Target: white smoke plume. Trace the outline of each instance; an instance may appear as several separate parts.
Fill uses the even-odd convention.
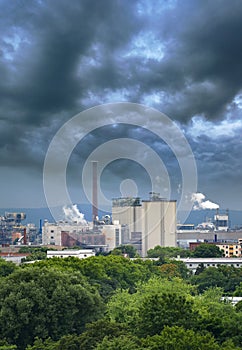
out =
[[[219,205],[210,201],[211,200],[205,200],[205,195],[201,193],[193,193],[191,199],[193,203],[193,210],[197,210],[212,209],[219,209]]]
[[[65,206],[63,207],[63,211],[65,216],[65,220],[72,223],[76,223],[80,225],[87,225],[87,222],[84,217],[84,214],[79,211],[76,204],[75,205],[69,206]]]

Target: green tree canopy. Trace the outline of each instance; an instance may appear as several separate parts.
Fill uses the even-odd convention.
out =
[[[196,321],[197,315],[193,311],[192,304],[192,300],[187,300],[185,296],[179,295],[173,292],[174,293],[166,293],[162,294],[154,293],[146,295],[144,299],[139,308],[137,320],[135,322],[138,335],[143,336],[159,334],[165,326],[175,326],[173,325],[182,326],[188,328],[192,327]]]
[[[107,337],[105,337],[101,343],[97,345],[96,350],[143,350],[140,347],[140,341],[137,337],[130,335],[121,335],[121,336],[114,338],[111,339]]]
[[[97,321],[87,324],[85,331],[79,336],[79,340],[80,345],[78,350],[89,350],[96,348],[97,344],[102,343],[103,339],[110,340],[116,338],[120,336],[124,336],[128,335],[128,331],[126,325],[110,321],[108,318],[103,318]]]
[[[58,340],[59,341],[54,341],[50,338],[48,338],[44,340],[40,338],[36,338],[33,344],[34,345],[28,345],[26,349],[27,350],[80,350],[81,342],[80,343],[80,338],[78,335],[74,334],[67,334],[69,335],[65,335]]]
[[[91,350],[96,349],[96,345],[103,343],[104,337],[108,341],[120,336],[124,336],[129,335],[126,329],[125,325],[113,322],[111,322],[106,318],[101,318],[100,320],[87,324],[85,331],[81,335],[71,334],[63,336],[57,341],[54,341],[49,338],[43,341],[43,340],[39,338],[35,339],[34,344],[27,347],[27,350]]]
[[[138,259],[133,261],[122,256],[109,255],[105,256],[100,255],[98,256],[92,257],[80,260],[80,259],[71,257],[63,259],[59,258],[54,258],[36,263],[34,263],[41,267],[48,267],[52,266],[59,269],[77,271],[81,272],[87,279],[89,283],[97,287],[101,295],[104,299],[108,298],[117,288],[134,290],[137,283],[140,282],[147,281],[152,275],[159,274],[159,270],[152,261],[145,261]]]
[[[234,296],[241,297],[242,297],[242,282],[241,282],[238,284],[237,285],[234,292]]]
[[[196,285],[198,289],[199,292],[201,293],[207,289],[213,287],[219,287],[223,288],[223,287],[225,283],[225,278],[223,274],[218,268],[212,267],[207,267],[209,268],[205,268],[202,272],[197,275],[192,276],[191,279],[192,284]]]
[[[161,276],[168,278],[172,278],[177,277],[185,279],[187,279],[190,277],[191,273],[187,267],[186,266],[184,262],[176,260],[170,260],[160,266],[159,267],[159,271],[161,272]]]
[[[200,272],[191,277],[191,282],[197,286],[200,293],[207,289],[211,287],[221,287],[226,294],[233,295],[233,294],[239,296],[239,287],[242,282],[242,268],[236,268],[233,266],[227,266],[221,265],[217,267],[209,267],[201,269],[200,267]]]
[[[70,333],[78,333],[82,332],[86,323],[98,318],[103,309],[101,299],[97,291],[87,283],[82,275],[78,272],[72,273],[61,271],[51,268],[39,268],[35,266],[17,270],[7,277],[0,279],[0,321],[1,337],[6,339],[9,343],[16,344],[19,349],[23,349],[27,344],[32,344],[35,337],[39,337],[43,339],[50,337],[54,340],[58,339],[63,335]]]
[[[201,243],[195,248],[192,254],[193,257],[202,258],[222,257],[223,256],[223,252],[214,244]]]
[[[220,345],[210,333],[201,334],[200,332],[196,332],[192,330],[186,330],[182,327],[174,326],[170,327],[166,326],[160,335],[155,335],[151,337],[148,337],[142,341],[144,348],[142,349],[157,350],[219,350],[240,350],[230,341]]]
[[[170,280],[164,278],[156,277],[152,277],[148,282],[144,283],[138,283],[136,293],[131,294],[126,290],[117,290],[116,292],[109,301],[107,305],[107,316],[113,321],[126,324],[134,328],[134,325],[139,316],[140,311],[139,310],[145,299],[148,296],[155,294],[161,295],[175,293],[182,296],[192,299],[191,293],[192,294],[196,293],[196,288],[186,283],[180,278],[174,278]]]
[[[11,345],[5,340],[0,340],[0,350],[17,350],[17,346],[15,345]]]
[[[111,254],[114,255],[126,255],[131,258],[138,257],[137,249],[135,248],[131,245],[120,245],[111,251]]]
[[[156,245],[153,249],[149,249],[147,252],[147,257],[152,258],[160,258],[163,260],[167,259],[168,258],[175,258],[178,256],[182,257],[186,257],[190,256],[190,251],[179,247],[162,247],[158,245],[157,247]]]
[[[220,344],[229,340],[233,341],[236,346],[242,344],[242,312],[237,312],[235,307],[233,307],[231,303],[222,300],[223,290],[220,288],[209,288],[204,292],[194,298],[194,308],[198,313],[199,315],[197,327],[197,330],[201,330],[210,332],[216,339]]]
[[[8,276],[10,274],[18,268],[17,265],[12,262],[5,261],[4,259],[0,258],[0,277]]]

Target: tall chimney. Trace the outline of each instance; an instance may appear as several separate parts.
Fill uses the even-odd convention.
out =
[[[26,245],[27,244],[27,240],[26,227],[24,227],[24,231],[23,244]]]
[[[97,161],[93,161],[92,164],[93,164],[92,169],[92,181],[93,179],[92,188],[92,211],[93,223],[95,222],[96,218],[98,215],[98,206],[97,189]]]

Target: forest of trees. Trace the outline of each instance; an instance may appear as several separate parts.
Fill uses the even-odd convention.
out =
[[[240,301],[235,307],[227,300],[222,300],[222,296],[242,296],[242,268],[238,268],[222,266],[205,268],[201,265],[193,276],[182,262],[172,258],[181,252],[171,248],[161,249],[157,247],[156,251],[162,252],[158,260],[129,259],[122,256],[119,249],[106,256],[101,255],[81,260],[76,258],[52,258],[17,266],[0,258],[0,350],[95,350],[190,350],[231,350],[242,349],[242,305]],[[31,252],[37,255],[42,252]]]

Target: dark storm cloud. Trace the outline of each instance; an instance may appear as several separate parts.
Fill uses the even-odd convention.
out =
[[[123,19],[122,28],[129,28],[125,35],[118,35],[110,24],[108,11],[105,24],[95,37],[96,51],[92,48],[85,52],[86,62],[94,60],[87,68],[84,64],[79,78],[85,81],[86,90],[82,93],[87,96],[85,103],[86,108],[92,103],[91,96],[97,103],[112,102],[112,98],[120,100],[126,100],[153,105],[165,112],[172,118],[187,121],[195,115],[201,114],[210,119],[222,118],[227,104],[231,103],[235,95],[240,91],[242,83],[241,75],[237,72],[241,71],[242,39],[240,34],[242,25],[241,17],[242,3],[234,1],[232,5],[225,1],[210,2],[190,1],[178,1],[174,7],[166,8],[163,1],[159,3],[150,1],[150,5],[152,9],[151,13],[147,13],[145,6],[139,14],[137,10],[138,6],[130,8],[127,4],[127,12],[133,20],[133,26],[126,26],[127,18]],[[154,101],[151,96],[155,94],[159,95],[159,101]],[[116,18],[119,24],[120,13]],[[116,24],[114,28],[120,27]]]
[[[242,146],[241,136],[242,132],[242,123],[239,121],[235,124],[225,121],[215,124],[202,120],[203,125],[202,129],[199,122],[195,128],[191,128],[187,133],[188,140],[190,143],[197,163],[199,188],[202,192],[216,200],[223,208],[228,207],[233,208],[237,210],[241,208],[241,202],[240,198],[242,193],[242,188],[241,184],[242,172],[241,162]]]
[[[93,102],[87,98],[97,95],[99,103],[107,101],[109,92],[116,92],[115,98],[122,97],[122,91],[127,90],[126,99],[136,102],[148,102],[158,107],[173,118],[187,120],[197,114],[202,114],[209,118],[219,117],[226,106],[241,88],[241,76],[242,58],[241,15],[242,6],[240,1],[233,1],[233,6],[226,1],[174,1],[174,6],[166,7],[166,2],[150,2],[149,9],[136,3],[106,1],[102,3],[94,1],[74,1],[67,5],[65,1],[41,1],[37,2],[19,1],[14,3],[5,2],[4,7],[5,18],[1,24],[3,52],[8,52],[2,58],[1,73],[4,78],[0,86],[2,106],[18,109],[18,118],[38,124],[51,117],[51,113],[65,110],[77,112],[85,98],[84,107],[90,107]],[[150,54],[145,51],[152,44],[152,40],[163,48],[163,52]],[[149,96],[155,93],[163,93],[159,102],[149,101]],[[8,54],[13,59],[5,59]],[[140,50],[137,42],[141,42]]]
[[[6,47],[6,41],[9,42],[10,49],[4,48],[8,52],[2,60],[5,65],[5,76],[7,80],[2,81],[1,90],[5,92],[1,94],[3,103],[10,101],[25,112],[24,118],[29,122],[38,123],[38,116],[47,117],[44,113],[48,112],[48,117],[51,112],[69,109],[73,109],[76,101],[87,87],[88,81],[84,80],[85,67],[79,66],[81,58],[85,55],[86,50],[90,49],[90,45],[102,39],[106,46],[105,55],[107,63],[104,63],[103,78],[109,80],[105,65],[111,69],[111,62],[108,58],[110,49],[111,51],[121,42],[128,39],[127,34],[132,29],[133,25],[128,13],[124,18],[123,3],[115,7],[113,1],[105,1],[105,6],[95,1],[74,1],[67,5],[66,1],[43,1],[36,2],[22,1],[16,2],[14,10],[13,5],[5,1],[5,19],[2,23],[3,33],[3,43]],[[21,46],[15,55],[14,51],[15,44]],[[125,20],[125,26],[117,30]],[[13,59],[5,58],[12,55]]]
[[[242,127],[239,123],[237,133],[232,134],[220,133],[218,138],[215,124],[221,128],[222,121],[234,124],[242,118],[242,103],[238,101],[242,86],[242,3],[238,0],[201,1],[197,0],[149,0],[145,1],[111,0],[100,1],[92,0],[73,1],[59,0],[42,0],[34,1],[20,0],[12,1],[2,0],[0,6],[1,13],[0,28],[1,32],[0,45],[0,157],[2,165],[17,167],[42,167],[48,145],[60,126],[71,117],[82,110],[101,103],[124,101],[140,103],[155,107],[177,121],[184,130],[194,150],[201,176],[205,176],[204,164],[208,164],[211,181],[218,176],[218,170],[223,168],[222,163],[226,164],[226,177],[232,176],[232,168],[238,183],[241,166],[240,147],[237,138]],[[214,132],[213,136],[207,129],[199,138],[199,132],[192,123],[196,116],[202,116],[204,122],[210,119]],[[139,129],[141,139],[148,143],[154,142]],[[97,145],[105,141],[102,134],[97,133]],[[110,128],[106,135],[106,139],[111,138],[114,132]],[[173,160],[166,155],[171,168]]]
[[[233,1],[233,6],[226,1],[178,1],[175,7],[166,9],[163,2],[150,2],[153,7],[151,13],[146,13],[145,6],[142,13],[137,13],[138,4],[131,5],[127,2],[118,2],[106,1],[102,3],[94,1],[72,2],[67,6],[65,1],[42,1],[36,2],[20,1],[14,5],[6,1],[6,19],[2,24],[4,35],[21,35],[23,48],[4,74],[11,82],[7,87],[4,81],[5,93],[1,95],[25,109],[29,122],[36,120],[32,113],[37,112],[48,112],[72,108],[88,89],[98,93],[101,89],[132,89],[136,86],[140,87],[133,96],[138,103],[141,97],[153,91],[164,91],[169,95],[176,95],[179,106],[179,113],[173,106],[173,101],[161,101],[161,105],[177,117],[187,118],[203,112],[209,118],[215,116],[233,97],[242,85],[240,75],[242,50],[238,50],[242,43],[240,32],[242,24],[241,14],[242,4],[238,1]],[[164,59],[147,58],[138,52],[133,40],[140,35],[140,41],[147,31],[154,35],[144,43],[144,47],[150,45],[154,38],[164,46]],[[83,56],[88,60],[82,65]],[[133,49],[133,56],[128,55]],[[14,75],[11,66],[16,70]],[[91,60],[95,61],[92,67]],[[93,49],[96,44],[97,50]]]
[[[231,102],[235,95],[241,89],[242,79],[239,73],[242,69],[242,39],[241,34],[242,26],[241,15],[242,5],[240,1],[232,1],[231,3],[224,1],[185,2],[180,3],[180,16],[181,18],[179,32],[176,38],[178,43],[177,48],[177,61],[181,69],[183,68],[185,80],[184,88],[185,100],[186,104],[181,104],[181,111],[185,106],[184,110],[189,118],[196,114],[203,114],[209,118],[217,117],[223,111],[227,104]],[[171,56],[168,64],[175,63]]]
[[[151,25],[147,25],[146,30],[152,30],[164,46],[164,57],[159,61],[154,59],[141,61],[136,57],[134,76],[138,77],[139,72],[146,70],[144,74],[141,74],[140,87],[142,95],[154,92],[164,92],[164,97],[155,105],[175,119],[186,120],[197,114],[202,114],[209,118],[218,118],[226,106],[240,90],[242,85],[241,71],[242,67],[242,39],[241,35],[242,25],[241,17],[242,9],[242,4],[239,0],[230,2],[224,1],[178,1],[175,7],[153,14],[154,20]],[[154,12],[156,4],[154,3]]]
[[[1,73],[0,88],[1,111],[0,118],[5,122],[1,129],[4,159],[10,162],[14,154],[19,153],[21,160],[27,162],[30,152],[25,150],[29,135],[25,135],[33,125],[33,132],[30,141],[35,142],[34,137],[38,137],[38,130],[34,129],[35,125],[39,127],[39,133],[45,131],[42,135],[43,142],[38,145],[46,151],[46,130],[40,129],[47,125],[52,129],[53,119],[59,119],[59,125],[72,116],[82,108],[78,100],[83,96],[92,77],[85,76],[86,67],[80,64],[82,58],[92,45],[98,42],[98,35],[109,48],[105,53],[108,62],[108,52],[118,46],[122,41],[129,40],[127,34],[134,26],[129,14],[123,11],[125,2],[115,4],[111,1],[105,1],[105,5],[95,1],[74,1],[67,5],[66,1],[18,1],[14,3],[7,1],[1,3],[3,16],[0,24],[1,32],[0,73]],[[103,79],[108,80],[108,70],[104,68],[102,73]],[[36,153],[36,160],[43,162],[43,157],[39,158]],[[125,21],[125,27],[120,27]],[[105,65],[111,67],[111,62]],[[29,160],[32,165],[32,157]]]

